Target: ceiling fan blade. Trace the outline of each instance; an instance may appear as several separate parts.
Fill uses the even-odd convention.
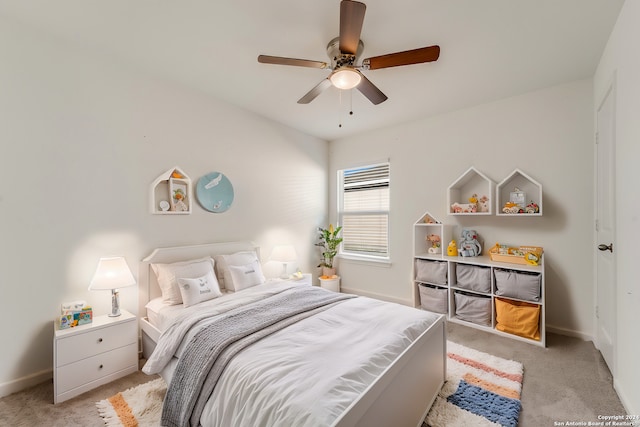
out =
[[[331,81],[327,78],[323,80],[306,94],[296,102],[302,104],[307,104],[312,101],[325,90],[332,85]]]
[[[372,70],[384,68],[422,63],[436,61],[439,57],[440,51],[440,47],[436,45],[432,46],[426,47],[400,52],[364,59],[362,64],[365,69],[367,68]]]
[[[357,51],[364,19],[366,7],[365,3],[349,0],[342,0],[340,4],[340,23],[339,46],[340,51],[344,54],[350,54],[355,55]]]
[[[362,79],[359,85],[355,87],[367,98],[375,105],[377,105],[387,100],[389,98],[383,93],[369,80],[360,72]]]
[[[281,57],[265,55],[258,55],[258,62],[267,64],[286,65],[305,67],[325,69],[329,65],[325,62],[309,60],[292,58]]]

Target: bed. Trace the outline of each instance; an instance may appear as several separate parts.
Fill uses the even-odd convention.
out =
[[[218,270],[231,255],[253,253],[259,262],[259,248],[251,242],[228,242],[156,249],[141,262],[139,270],[139,308],[143,356],[148,360],[143,369],[147,373],[159,373],[169,384],[162,418],[169,425],[192,425],[215,426],[240,425],[271,426],[420,426],[445,380],[446,336],[444,316],[386,302],[327,291],[318,287],[298,285],[293,281],[268,280],[246,287],[230,286],[229,271]],[[158,282],[157,265],[178,264],[209,257],[215,261],[214,274],[220,277],[219,288],[222,295],[207,301],[187,304],[186,293],[183,304],[160,304],[163,294]],[[220,319],[230,319],[242,311],[266,318],[269,326],[257,332],[254,340],[248,335],[237,341],[248,343],[238,348],[221,350],[220,358],[228,361],[217,372],[213,381],[211,371],[201,375],[193,365],[205,351],[188,351],[186,343],[192,341],[207,346],[210,338],[220,336],[219,332],[206,332],[206,328],[236,328],[242,322],[220,323]],[[295,314],[274,323],[265,307],[269,304],[282,311],[295,295],[301,295],[308,308],[298,309],[298,302],[291,302],[296,308]],[[216,386],[184,396],[181,389],[196,383]],[[193,402],[186,411],[166,408],[172,401]],[[197,408],[194,416],[189,410]],[[212,362],[202,362],[209,367]]]

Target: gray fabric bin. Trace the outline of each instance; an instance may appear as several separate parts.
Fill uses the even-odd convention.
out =
[[[473,265],[457,263],[456,266],[456,278],[457,282],[456,287],[479,292],[490,293],[491,289],[491,269],[488,267],[484,267]]]
[[[447,275],[448,263],[445,261],[435,261],[418,259],[416,262],[416,281],[442,285],[447,285]]]
[[[444,314],[448,313],[448,290],[445,288],[440,288],[422,284],[419,285],[420,303],[422,308],[428,311]]]
[[[460,292],[455,292],[455,317],[461,320],[485,326],[491,326],[492,322],[492,316],[491,297],[475,296]]]
[[[527,301],[537,302],[540,300],[541,278],[541,273],[526,272],[502,269],[494,269],[496,289],[495,295],[501,296],[515,298]]]

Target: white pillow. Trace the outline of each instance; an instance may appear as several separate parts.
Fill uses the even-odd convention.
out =
[[[212,272],[208,272],[206,275],[196,278],[178,278],[178,283],[183,302],[185,308],[199,303],[205,301],[216,298],[222,295],[217,281]]]
[[[236,290],[234,286],[233,281],[229,268],[231,266],[243,266],[255,261],[259,261],[256,251],[241,251],[233,254],[222,255],[216,256],[217,269],[219,282],[221,282],[221,286],[231,291],[235,291]],[[263,281],[265,280],[263,275]]]
[[[213,275],[214,267],[214,260],[210,257],[168,264],[151,264],[152,268],[156,274],[157,280],[162,292],[163,301],[172,305],[183,303],[182,297],[180,291],[177,281],[178,278],[195,278],[204,276],[210,271]]]
[[[228,266],[232,280],[231,283],[234,291],[237,291],[264,283],[265,279],[261,269],[260,263],[256,260],[244,265],[232,265]],[[227,286],[229,286],[229,282],[227,282]]]

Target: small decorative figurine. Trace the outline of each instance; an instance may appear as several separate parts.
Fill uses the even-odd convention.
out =
[[[451,240],[448,246],[447,251],[447,255],[450,256],[457,256],[458,254],[456,242],[455,240]]]
[[[427,235],[426,239],[431,245],[428,249],[428,253],[431,254],[437,254],[441,253],[441,239],[439,235],[434,234],[431,234]]]
[[[539,213],[539,208],[538,204],[537,204],[532,201],[526,206],[526,213],[529,214]]]
[[[475,230],[467,229],[462,230],[460,245],[458,250],[459,256],[466,257],[472,257],[479,256],[482,250],[481,246],[477,238],[477,234]]]
[[[489,212],[489,198],[485,195],[478,200],[477,207],[478,212]]]

